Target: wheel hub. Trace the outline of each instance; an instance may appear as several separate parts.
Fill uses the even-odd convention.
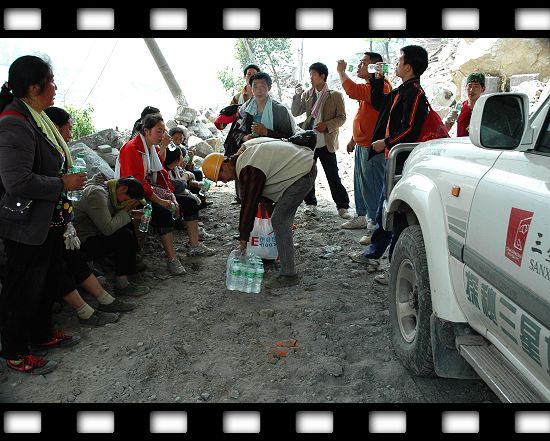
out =
[[[418,294],[418,290],[416,274],[414,266],[409,259],[404,259],[401,263],[398,270],[396,284],[396,296],[395,296],[397,316],[397,321],[399,325],[400,332],[404,340],[408,343],[412,343],[415,339],[417,328]]]

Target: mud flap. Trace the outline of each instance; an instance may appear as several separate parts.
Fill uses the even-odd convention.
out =
[[[461,323],[451,322],[438,318],[433,313],[430,320],[431,328],[431,339],[435,371],[438,376],[446,378],[463,379],[478,379],[479,377],[475,371],[459,353],[454,342],[458,336],[468,335],[475,333],[467,323]]]

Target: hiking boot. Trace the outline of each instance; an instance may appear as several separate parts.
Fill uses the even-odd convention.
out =
[[[317,206],[315,205],[309,205],[307,203],[304,209],[304,214],[308,215],[309,216],[318,216]]]
[[[187,252],[187,256],[192,257],[208,257],[213,255],[216,254],[216,250],[207,247],[202,243],[198,243],[200,244],[195,247],[189,247]]]
[[[114,313],[125,312],[133,310],[137,306],[135,303],[119,299],[120,298],[115,298],[113,302],[109,304],[99,304],[96,310],[108,313]]]
[[[348,256],[354,262],[363,264],[372,265],[377,267],[379,264],[378,260],[368,258],[364,256],[362,252],[356,252],[352,253],[349,253]]]
[[[42,375],[53,371],[57,366],[57,362],[51,360],[47,360],[41,357],[30,355],[26,355],[19,359],[6,360],[6,365],[10,368],[17,371],[22,373],[26,373],[34,375]]]
[[[114,323],[118,321],[120,315],[116,313],[105,312],[99,311],[99,307],[88,319],[78,318],[80,324],[90,326],[96,327],[100,327],[110,323]]]
[[[371,235],[363,235],[359,241],[360,244],[363,245],[367,246],[371,244]]]
[[[137,297],[142,296],[150,292],[150,288],[146,286],[136,284],[130,281],[129,281],[128,285],[123,288],[117,288],[115,285],[114,292],[116,296],[130,296]]]
[[[366,216],[358,216],[354,218],[342,224],[341,224],[340,228],[345,229],[362,229],[367,228],[367,221],[365,217]]]
[[[347,208],[339,208],[338,210],[338,214],[341,218],[346,219],[351,219],[352,217],[349,213]]]
[[[180,259],[174,258],[176,259],[170,260],[168,262],[168,271],[169,271],[171,275],[180,275],[186,273],[185,269],[179,260]]]
[[[265,282],[264,287],[267,289],[276,289],[286,287],[294,286],[300,284],[300,279],[298,275],[282,275],[279,273],[270,276],[268,280]]]
[[[53,337],[49,340],[45,342],[39,343],[33,343],[29,346],[32,352],[40,351],[57,348],[64,348],[73,346],[79,343],[82,337],[78,336],[72,336],[64,334],[61,330],[53,330]]]
[[[375,276],[374,280],[378,283],[382,285],[388,285],[389,283],[389,275],[388,271],[385,271],[381,274],[379,274]]]

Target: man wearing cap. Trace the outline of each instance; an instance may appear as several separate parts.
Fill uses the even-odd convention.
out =
[[[296,145],[292,143],[265,137],[261,137],[245,142],[243,152],[225,159],[221,153],[211,153],[204,160],[202,167],[204,175],[211,180],[227,182],[238,177],[240,185],[241,205],[239,227],[240,250],[244,253],[252,230],[260,199],[266,200],[275,204],[272,214],[272,224],[277,240],[277,248],[281,265],[279,274],[274,274],[265,282],[265,287],[273,289],[299,284],[299,277],[295,268],[292,226],[297,209],[304,198],[312,189],[315,181],[316,173],[312,150],[308,147]]]
[[[460,113],[455,107],[451,112],[444,122],[448,131],[453,125],[456,120],[457,124],[457,137],[469,136],[469,128],[471,116],[474,106],[478,98],[482,95],[485,90],[485,74],[478,72],[474,72],[467,76],[466,87],[467,95],[468,99],[462,103]]]

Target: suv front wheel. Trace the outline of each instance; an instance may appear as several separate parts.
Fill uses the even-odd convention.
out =
[[[431,295],[426,254],[421,228],[416,224],[405,229],[400,236],[394,250],[390,267],[389,290],[389,307],[392,342],[396,354],[404,366],[417,375],[424,376],[435,376],[432,354],[430,320],[432,312]]]

